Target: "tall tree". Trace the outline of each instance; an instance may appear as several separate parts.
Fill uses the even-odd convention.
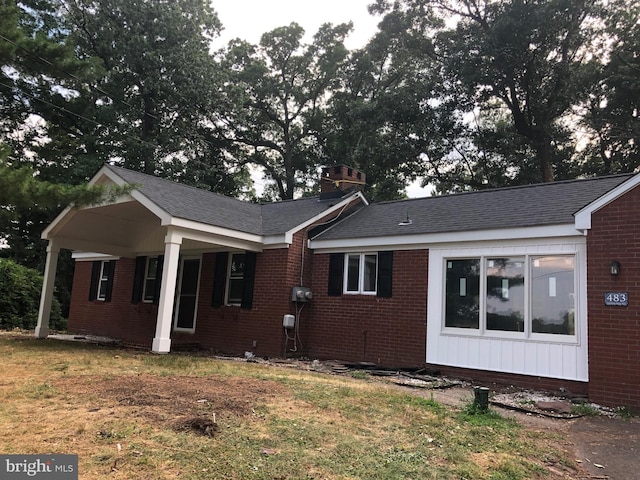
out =
[[[220,86],[219,70],[208,50],[211,39],[218,35],[221,25],[209,2],[201,0],[68,0],[66,14],[72,32],[71,36],[83,58],[99,62],[104,74],[83,93],[83,105],[95,121],[90,131],[91,144],[83,145],[87,152],[104,161],[116,158],[124,167],[172,178],[225,193],[235,193],[237,188],[222,155],[225,144],[210,136],[203,126],[202,112],[215,107]]]
[[[458,106],[448,99],[431,102],[441,90],[440,79],[433,57],[433,45],[430,39],[411,30],[412,19],[406,16],[390,14],[381,21],[380,30],[363,49],[351,53],[340,74],[341,88],[330,98],[330,108],[321,132],[324,154],[327,161],[336,159],[361,169],[367,173],[366,195],[373,200],[386,200],[404,197],[405,187],[422,171],[422,164],[443,157],[452,148],[453,140],[459,137],[465,127],[454,117]]]
[[[295,193],[307,191],[309,176],[315,177],[319,154],[316,136],[326,104],[326,100],[335,85],[337,71],[347,53],[343,43],[352,26],[346,24],[335,26],[326,23],[319,29],[309,44],[303,43],[304,29],[293,23],[263,34],[258,46],[239,40],[232,41],[222,54],[222,65],[229,75],[225,88],[228,106],[222,113],[211,111],[211,123],[239,148],[233,153],[239,165],[251,164],[262,169],[273,187],[266,194],[283,199],[292,199]]]
[[[598,28],[599,6],[597,0],[398,0],[394,2],[378,0],[374,11],[406,16],[411,19],[411,30],[434,39],[434,58],[439,61],[443,85],[448,89],[448,94],[464,105],[472,106],[476,109],[504,108],[509,114],[513,131],[522,138],[534,153],[538,166],[538,177],[527,181],[552,181],[556,176],[554,170],[565,171],[558,146],[566,138],[567,132],[562,122],[575,106],[583,102],[596,77],[598,62],[591,47],[602,32]],[[460,157],[452,156],[451,161],[456,162]]]
[[[592,91],[586,106],[586,114],[581,124],[593,131],[593,137],[587,148],[587,160],[586,171],[590,173],[610,174],[637,170],[640,164],[640,6],[637,2],[626,0],[612,1],[607,3],[608,14],[605,18],[606,43],[602,48],[608,53],[607,60],[603,65],[598,84]]]
[[[85,76],[90,66],[76,58],[73,46],[67,40],[67,32],[63,25],[58,2],[54,0],[32,0],[20,2],[13,0],[0,0],[0,85],[0,140],[11,147],[10,161],[14,163],[29,163],[35,167],[39,166],[37,156],[33,156],[33,149],[48,135],[41,122],[43,110],[59,100],[75,83],[74,77]]]

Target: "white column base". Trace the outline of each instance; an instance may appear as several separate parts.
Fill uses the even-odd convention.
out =
[[[35,337],[38,338],[42,339],[46,338],[49,334],[49,330],[48,326],[36,326],[35,331]]]
[[[166,354],[170,352],[171,340],[170,338],[154,338],[152,346],[152,353],[162,354]]]

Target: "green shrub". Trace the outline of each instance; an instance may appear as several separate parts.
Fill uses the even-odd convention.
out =
[[[37,271],[20,265],[9,259],[0,258],[0,329],[8,330],[13,328],[32,329],[36,327],[43,278]],[[66,323],[62,316],[59,302],[54,297],[52,304],[49,327],[53,329],[63,329]]]

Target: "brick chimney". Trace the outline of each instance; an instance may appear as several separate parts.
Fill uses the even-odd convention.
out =
[[[320,196],[322,198],[338,197],[354,191],[363,191],[366,184],[366,174],[346,165],[329,166],[322,169]]]

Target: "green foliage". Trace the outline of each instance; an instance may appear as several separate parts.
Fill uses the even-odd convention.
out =
[[[379,52],[379,40],[386,32],[401,49],[389,50],[383,66],[392,66],[402,59],[409,65],[410,74],[392,76],[400,82],[380,82],[375,85],[391,86],[397,98],[416,92],[412,105],[422,105],[434,118],[430,130],[420,128],[420,124],[386,122],[373,131],[392,137],[394,133],[403,135],[402,145],[415,145],[404,160],[416,166],[414,175],[421,175],[440,192],[462,191],[574,178],[584,175],[603,174],[633,171],[638,165],[640,90],[636,87],[639,68],[637,53],[640,37],[640,7],[632,1],[562,0],[525,2],[482,0],[378,0],[372,7],[373,12],[384,15],[379,34],[365,49],[368,54]],[[420,78],[420,84],[431,86],[420,92],[411,85],[411,76]],[[397,101],[393,111],[403,111],[405,104]],[[454,108],[442,109],[451,100]]]
[[[232,153],[239,164],[252,164],[263,169],[267,180],[271,182],[267,189],[267,197],[289,199],[308,190],[310,178],[317,184],[317,167],[320,162],[317,135],[329,95],[337,85],[339,68],[347,53],[343,43],[351,28],[349,24],[321,26],[309,45],[302,42],[304,31],[299,25],[293,23],[263,34],[258,46],[240,40],[234,41],[221,53],[221,67],[227,74],[224,111],[209,111],[213,123],[222,126],[224,136],[235,144],[236,148]]]
[[[571,412],[573,415],[590,416],[596,416],[600,415],[600,411],[595,407],[591,404],[587,403],[580,403],[572,406],[571,408]]]
[[[0,258],[0,329],[7,329],[19,328],[26,329],[33,329],[37,323],[42,277],[37,271],[21,266],[10,260]],[[55,298],[52,303],[50,322],[50,329],[64,329],[66,322],[61,316],[59,303]]]

